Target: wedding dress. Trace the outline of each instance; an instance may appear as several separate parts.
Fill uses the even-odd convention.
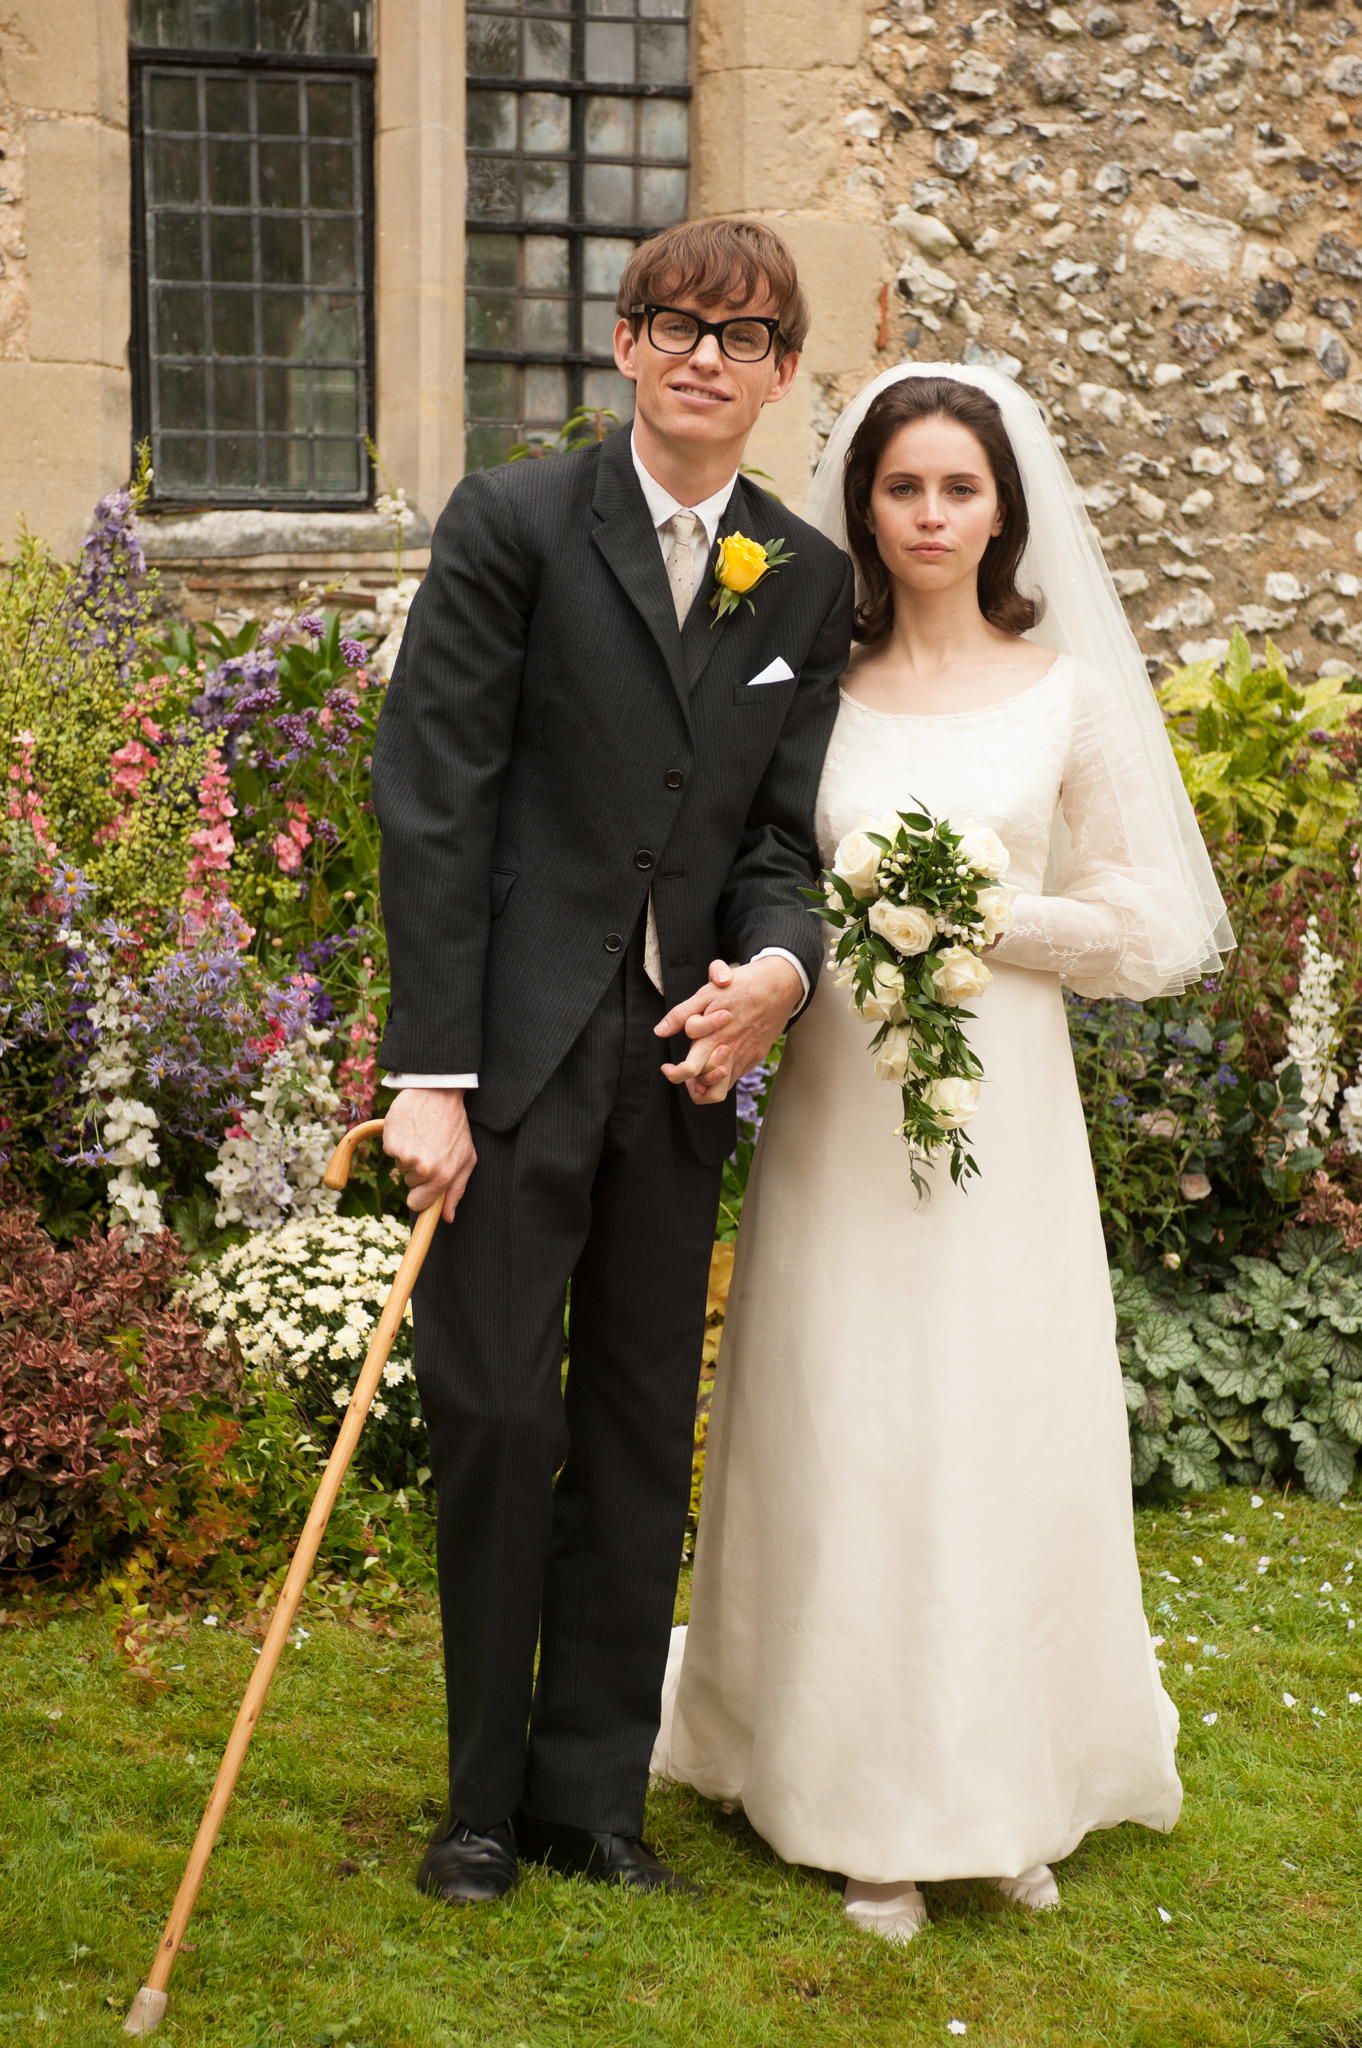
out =
[[[1010,850],[1019,921],[988,962],[995,976],[966,1028],[987,1076],[969,1139],[981,1173],[962,1191],[937,1167],[927,1200],[914,1197],[896,1087],[876,1079],[867,1047],[873,1031],[826,972],[789,1039],[756,1153],[742,1219],[712,1411],[689,1629],[676,1632],[654,1770],[741,1808],[783,1858],[876,1882],[1017,1874],[1068,1855],[1088,1831],[1132,1820],[1165,1831],[1178,1819],[1177,1712],[1159,1684],[1134,1546],[1127,1427],[1103,1237],[1061,991],[1122,988],[1124,961],[1141,959],[1167,878],[1134,867],[1106,767],[1102,676],[1063,654],[1038,682],[985,709],[933,716],[880,713],[844,695],[821,784],[816,822],[823,859],[864,819],[915,807],[992,826]],[[1043,894],[1057,798],[1068,826],[1066,853]]]

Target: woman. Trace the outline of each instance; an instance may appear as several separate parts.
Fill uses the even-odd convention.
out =
[[[715,1798],[735,1801],[784,1859],[847,1873],[846,1912],[883,1935],[906,1941],[927,1919],[918,1881],[989,1875],[1014,1899],[1036,1908],[1059,1904],[1051,1869],[1092,1829],[1131,1819],[1170,1829],[1180,1812],[1175,1709],[1161,1688],[1145,1620],[1133,1536],[1127,1430],[1104,1245],[1061,991],[1149,998],[1210,973],[1234,940],[1135,645],[1075,489],[1032,401],[994,372],[911,366],[880,377],[837,424],[805,514],[852,551],[860,584],[857,641],[821,783],[817,822],[824,860],[864,819],[911,807],[991,826],[1010,850],[1016,924],[988,955],[993,979],[967,1028],[987,1080],[969,1138],[981,1175],[963,1191],[937,1170],[928,1201],[915,1199],[893,1089],[874,1077],[867,1026],[827,974],[787,1045],[748,1188],[712,1416],[689,1632],[678,1631],[655,1767]]]

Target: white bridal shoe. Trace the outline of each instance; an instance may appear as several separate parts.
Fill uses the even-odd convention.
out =
[[[906,1944],[928,1923],[926,1903],[915,1882],[871,1883],[848,1879],[844,1898],[844,1913],[853,1923],[889,1941]]]
[[[1038,1864],[1014,1877],[995,1877],[990,1880],[1005,1896],[1033,1911],[1039,1911],[1058,1908],[1060,1904],[1059,1890],[1053,1873],[1047,1864]]]

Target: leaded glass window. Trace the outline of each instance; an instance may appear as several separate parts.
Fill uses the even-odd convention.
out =
[[[689,137],[689,0],[526,0],[524,7],[475,5],[468,10],[468,170],[466,464],[470,470],[501,462],[516,441],[550,439],[580,404],[611,406],[625,420],[633,411],[633,387],[613,367],[614,300],[621,269],[639,239],[686,217]]]
[[[365,436],[371,427],[372,87],[367,6],[317,0],[142,0],[134,9],[133,96],[138,225],[137,432],[151,437],[157,501],[337,505],[366,503],[371,491]],[[218,53],[236,36],[247,64]]]

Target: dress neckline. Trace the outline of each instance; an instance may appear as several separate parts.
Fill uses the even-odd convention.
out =
[[[839,687],[839,695],[843,703],[872,718],[892,720],[896,722],[932,722],[939,723],[986,717],[1006,710],[1032,695],[1048,684],[1068,657],[1059,653],[1043,674],[1031,685],[995,703],[957,712],[920,713],[883,711],[864,704]]]

